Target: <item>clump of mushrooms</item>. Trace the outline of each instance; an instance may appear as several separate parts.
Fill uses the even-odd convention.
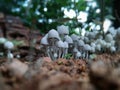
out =
[[[64,58],[65,55],[70,53],[75,58],[73,59],[78,59],[82,57],[82,58],[89,59],[90,55],[95,54],[106,52],[109,53],[109,52],[114,53],[118,51],[120,51],[120,28],[119,28],[115,30],[115,28],[110,28],[107,33],[106,31],[104,38],[100,32],[95,30],[95,31],[86,32],[84,36],[80,36],[75,34],[72,34],[70,37],[69,34],[69,30],[68,26],[67,26],[62,25],[57,27],[57,30],[53,29],[50,30],[41,40],[41,44],[45,49],[46,55],[50,57],[53,60],[55,60],[59,58]]]

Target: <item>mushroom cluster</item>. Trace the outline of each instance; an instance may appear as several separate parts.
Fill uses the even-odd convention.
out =
[[[41,40],[41,44],[43,48],[45,48],[46,55],[50,57],[53,60],[55,60],[59,58],[64,58],[66,54],[71,53],[74,58],[75,59],[79,59],[81,58],[86,59],[90,59],[90,55],[94,54],[103,53],[114,53],[118,51],[120,51],[120,28],[116,29],[115,29],[112,27],[106,32],[104,38],[103,36],[99,31],[95,30],[91,31],[87,31],[84,36],[80,36],[75,34],[71,34],[73,35],[69,36],[69,30],[68,26],[67,26],[62,25],[57,27],[57,30],[53,29],[48,32]]]

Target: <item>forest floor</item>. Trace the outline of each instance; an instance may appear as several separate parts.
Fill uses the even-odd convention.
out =
[[[46,57],[42,57],[34,61],[29,61],[16,59],[12,59],[12,61],[8,62],[9,61],[5,58],[1,58],[0,61],[0,90],[100,90],[119,90],[120,88],[120,54],[116,54],[112,55],[108,54],[100,54],[102,55],[97,55],[97,56],[93,61],[81,60],[83,59],[75,60],[71,60],[59,59],[55,61],[51,61],[50,58]]]

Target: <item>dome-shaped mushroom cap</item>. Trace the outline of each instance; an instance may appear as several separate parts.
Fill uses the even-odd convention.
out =
[[[67,44],[72,44],[73,42],[72,38],[70,36],[66,35],[64,38],[65,41],[69,43]]]
[[[89,43],[89,41],[88,37],[84,37],[84,39],[85,43]]]
[[[89,44],[85,44],[84,46],[84,50],[89,51],[91,50],[91,46]]]
[[[40,44],[44,45],[48,45],[49,44],[47,38],[48,38],[48,34],[46,34],[41,40]]]
[[[69,34],[69,30],[68,26],[60,25],[62,26],[57,26],[57,30],[59,34],[67,34],[68,35]]]
[[[115,52],[116,50],[117,49],[113,46],[111,46],[110,49],[111,52]]]
[[[58,32],[54,29],[51,29],[48,33],[48,38],[54,38],[59,40],[59,36]]]
[[[69,46],[68,47],[68,42],[64,41],[64,48],[68,48]]]
[[[118,31],[114,29],[116,28],[112,27],[108,29],[108,32],[114,36],[115,36],[117,32]]]
[[[101,45],[99,44],[97,44],[95,48],[96,50],[100,51],[101,49]]]
[[[78,46],[84,46],[84,44],[85,44],[83,40],[78,40]]]
[[[76,49],[75,47],[73,50],[74,53],[77,53],[78,51],[77,47]]]
[[[4,47],[7,49],[13,49],[14,48],[14,44],[10,41],[8,41],[4,43]]]
[[[95,34],[94,32],[89,32],[88,37],[88,38],[93,39],[94,39],[96,35]]]
[[[94,53],[95,51],[95,47],[91,47],[91,52]]]
[[[96,45],[93,41],[90,45],[93,47],[97,46]]]
[[[79,40],[79,37],[77,35],[73,34],[72,33],[71,37],[73,41],[75,41]]]
[[[64,48],[65,46],[64,47],[64,42],[60,40],[61,41],[59,41],[56,43],[57,47]]]
[[[107,34],[105,37],[105,41],[110,42],[113,40],[113,36],[111,34]]]
[[[2,37],[0,39],[0,43],[2,44],[6,42],[6,39]]]
[[[81,57],[81,52],[78,51],[76,54],[77,57]]]

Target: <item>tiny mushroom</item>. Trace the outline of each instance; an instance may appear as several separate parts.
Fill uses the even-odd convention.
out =
[[[58,26],[57,29],[58,33],[59,33],[62,40],[63,40],[64,36],[69,34],[69,27],[68,26],[60,25],[62,26]]]
[[[58,32],[54,29],[53,29],[49,31],[48,34],[48,40],[49,44],[54,46],[57,40],[58,42],[60,39]]]
[[[77,34],[72,34],[71,37],[74,43],[73,42],[74,46],[75,47],[77,48],[77,41],[79,40],[79,36],[75,35]]]
[[[6,42],[6,39],[2,37],[0,39],[0,44],[2,44]]]
[[[12,52],[11,54],[11,50],[14,48],[14,44],[10,41],[6,41],[4,44],[4,46],[8,51],[7,56],[10,61],[13,57]]]
[[[89,44],[85,44],[84,47],[84,49],[86,53],[86,57],[88,60],[89,56],[89,52],[91,51],[91,46]]]
[[[81,52],[78,51],[76,54],[76,59],[78,59],[82,56]]]
[[[60,39],[58,32],[54,29],[51,29],[48,33],[48,41],[49,45],[50,49],[49,47],[49,52],[52,54],[50,55],[52,60],[54,60],[55,59],[53,55],[51,55],[57,52],[57,48],[55,44],[56,44],[56,41],[57,43]]]
[[[58,57],[59,58],[60,58],[64,55],[62,55],[64,51],[64,42],[60,40],[60,41],[57,42],[56,45],[59,49],[58,54],[59,52]]]

